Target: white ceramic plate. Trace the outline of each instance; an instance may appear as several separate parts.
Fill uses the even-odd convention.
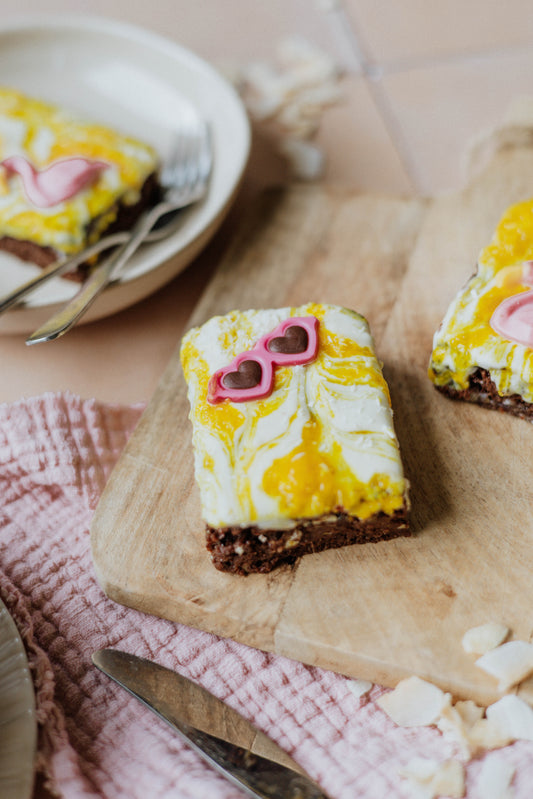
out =
[[[37,729],[33,685],[29,670],[24,647],[15,624],[4,605],[0,599],[0,796],[4,799],[29,799],[32,792]]]
[[[132,259],[130,267],[122,281],[106,290],[82,320],[87,322],[113,313],[136,302],[161,287],[183,269],[204,246],[220,224],[234,196],[248,159],[250,135],[247,115],[236,92],[214,69],[189,51],[156,35],[120,22],[91,18],[48,18],[23,20],[0,27],[0,72],[2,84],[65,107],[85,118],[103,123],[153,144],[163,159],[169,154],[172,129],[185,117],[198,115],[210,123],[214,146],[214,168],[208,196],[202,203],[184,212],[183,225],[169,239],[143,247]],[[76,287],[71,281],[55,278],[29,297],[25,305],[0,316],[0,333],[25,333],[33,331],[74,294]],[[9,255],[0,252],[0,296],[39,272],[38,268],[21,262]]]

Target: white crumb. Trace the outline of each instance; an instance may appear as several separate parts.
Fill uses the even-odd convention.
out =
[[[463,635],[462,644],[464,651],[471,654],[483,655],[487,652],[499,646],[507,637],[510,631],[506,625],[494,622],[490,622],[470,629]]]
[[[450,695],[445,693],[436,686],[417,677],[413,676],[402,680],[393,691],[384,694],[377,699],[377,703],[386,714],[399,726],[409,727],[430,725],[436,723],[447,703],[449,703]]]
[[[360,698],[369,692],[373,686],[372,682],[360,679],[352,680],[348,681],[348,686],[353,695],[357,698]]]
[[[533,672],[533,644],[522,641],[510,641],[490,650],[476,660],[476,665],[498,680],[498,689],[503,692],[520,682]]]

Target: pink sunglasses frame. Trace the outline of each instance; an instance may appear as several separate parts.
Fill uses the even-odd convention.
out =
[[[237,355],[228,366],[215,372],[210,379],[208,389],[208,401],[212,404],[216,404],[226,399],[236,402],[242,402],[266,397],[272,392],[274,380],[274,367],[284,365],[305,365],[315,360],[318,350],[318,319],[312,315],[304,317],[290,317],[282,322],[270,333],[259,339],[252,349]],[[272,352],[268,349],[268,345],[271,340],[278,337],[283,337],[288,329],[293,326],[305,328],[308,338],[308,344],[304,352],[288,353]],[[261,368],[261,381],[256,385],[249,388],[229,388],[223,385],[223,378],[229,373],[238,371],[241,363],[251,360],[257,362]]]

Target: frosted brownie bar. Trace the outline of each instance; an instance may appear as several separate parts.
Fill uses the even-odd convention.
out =
[[[182,342],[181,355],[191,408],[195,470],[207,532],[207,546],[216,568],[234,573],[267,572],[304,554],[347,545],[409,535],[407,487],[393,425],[389,394],[365,319],[353,311],[330,305],[308,304],[300,307],[234,312],[214,318],[187,333]]]
[[[499,224],[491,242],[480,254],[476,272],[452,302],[434,338],[428,375],[437,388],[450,397],[474,402],[478,404],[529,419],[533,417],[533,199],[513,206],[507,210]]]
[[[105,233],[130,227],[146,205],[154,202],[157,195],[157,181],[158,157],[150,146],[101,125],[81,121],[62,109],[29,97],[10,89],[0,87],[0,247],[24,260],[45,266],[63,255],[72,255],[97,240]]]

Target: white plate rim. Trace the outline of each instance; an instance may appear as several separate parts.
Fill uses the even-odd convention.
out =
[[[146,247],[141,256],[135,256],[132,272],[105,291],[81,321],[88,322],[105,317],[137,302],[160,288],[185,268],[207,243],[219,227],[232,204],[242,180],[249,156],[251,144],[251,131],[247,113],[237,92],[213,66],[192,51],[154,32],[127,22],[110,18],[86,15],[45,15],[34,14],[12,18],[0,24],[0,39],[11,34],[68,33],[72,31],[82,35],[102,33],[147,47],[194,71],[209,86],[222,92],[231,123],[237,127],[240,139],[238,150],[231,148],[231,174],[222,186],[214,173],[211,190],[205,204],[186,212],[184,227],[168,240]],[[28,333],[61,307],[63,300],[41,299],[39,291],[27,299],[26,303],[0,316],[0,334]],[[215,172],[217,159],[227,157],[229,153],[227,144],[219,140],[215,145]],[[215,139],[220,121],[215,118],[212,122]],[[70,285],[61,292],[73,294],[76,287]],[[3,75],[2,82],[9,85],[9,78]]]
[[[10,700],[17,691],[17,709],[10,708],[10,718],[6,721],[2,721],[1,714],[4,690],[0,679],[0,723],[2,730],[2,736],[9,736],[9,747],[4,750],[0,746],[0,794],[8,799],[29,799],[33,790],[34,774],[34,761],[37,739],[37,727],[34,689],[24,645],[15,623],[3,601],[0,598],[0,654],[0,678],[4,669],[11,669],[7,673],[7,688],[4,693],[9,693]],[[17,778],[13,780],[13,766],[15,762],[19,768]],[[3,771],[9,775],[8,782],[4,782]]]

